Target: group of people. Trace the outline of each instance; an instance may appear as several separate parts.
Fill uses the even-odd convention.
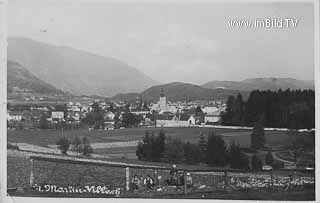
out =
[[[153,189],[154,186],[160,186],[160,182],[162,181],[162,177],[161,176],[157,176],[157,172],[155,171],[154,175],[152,178],[149,174],[144,178],[143,176],[139,177],[137,176],[139,175],[134,175],[130,183],[130,187],[132,190]],[[185,185],[190,188],[192,185],[192,178],[190,173],[189,172],[185,174],[183,171],[178,171],[178,170],[175,165],[173,165],[169,173],[169,178],[164,181],[167,185],[176,186],[183,186]]]
[[[145,179],[142,175],[139,179],[138,175],[134,175],[131,181],[131,187],[129,187],[133,190],[140,190],[144,188],[151,189],[155,186],[156,183],[155,182],[153,178],[149,175],[148,174],[146,178]]]

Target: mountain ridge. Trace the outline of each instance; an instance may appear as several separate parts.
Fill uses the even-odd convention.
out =
[[[66,93],[50,84],[43,81],[37,77],[29,71],[23,66],[17,62],[9,60],[7,62],[7,91],[9,94],[13,94],[17,92],[29,93],[50,94],[66,94]]]
[[[111,98],[111,100],[120,100],[133,101],[140,97],[144,100],[151,101],[158,101],[161,89],[163,89],[168,101],[183,101],[206,100],[222,100],[226,99],[229,95],[236,95],[240,93],[246,98],[249,94],[249,92],[233,90],[217,89],[214,90],[201,87],[201,86],[188,83],[177,82],[165,83],[167,84],[156,85],[149,88],[142,92],[138,93],[118,94]]]
[[[245,91],[250,91],[258,89],[261,90],[270,90],[275,91],[279,89],[314,89],[314,81],[312,80],[300,80],[292,78],[270,77],[260,77],[256,78],[251,78],[239,81],[221,81],[217,80],[208,82],[201,85],[202,87],[211,89],[220,88],[231,89]]]
[[[104,96],[111,96],[123,92],[141,91],[158,83],[135,68],[117,59],[111,58],[64,46],[57,46],[24,38],[8,38],[8,59],[18,62],[29,69],[29,71],[46,82],[51,84],[60,89],[66,90],[76,95],[80,95],[85,94],[90,95],[94,94]]]

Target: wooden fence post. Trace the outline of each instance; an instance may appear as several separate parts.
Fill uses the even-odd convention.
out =
[[[126,167],[125,172],[126,170],[126,190],[129,191],[130,189],[130,174],[129,167]]]
[[[186,196],[187,192],[187,184],[186,181],[187,183],[186,178],[186,171],[184,171],[184,193]]]
[[[224,184],[225,182],[224,186],[224,190],[226,190],[228,185],[227,175],[227,171],[224,171]]]
[[[31,187],[33,186],[34,182],[34,176],[33,169],[34,167],[33,160],[34,159],[30,158],[30,170],[29,183]]]

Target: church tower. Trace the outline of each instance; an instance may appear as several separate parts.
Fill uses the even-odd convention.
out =
[[[167,105],[166,96],[165,96],[163,88],[161,88],[160,98],[159,103],[161,112],[162,111],[167,111]]]

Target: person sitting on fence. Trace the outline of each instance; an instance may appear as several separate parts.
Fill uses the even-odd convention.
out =
[[[134,175],[134,176],[131,181],[131,186],[132,190],[138,190],[139,189],[140,181],[137,175]]]
[[[147,178],[145,178],[143,184],[144,182],[144,187],[145,185],[148,189],[152,189],[153,185],[154,187],[154,182],[152,178],[151,179],[150,175],[147,175]]]
[[[185,179],[187,187],[192,187],[193,184],[191,174],[188,172],[186,175],[186,179]]]

